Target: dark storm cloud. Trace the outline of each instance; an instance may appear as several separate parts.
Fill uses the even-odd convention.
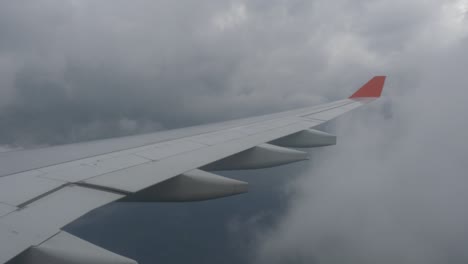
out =
[[[120,132],[115,126],[122,120],[137,118],[150,123],[168,122],[172,119],[177,120],[177,114],[184,109],[184,94],[188,97],[205,89],[223,89],[218,80],[223,78],[225,67],[216,67],[217,62],[211,62],[218,74],[209,75],[203,68],[203,51],[196,48],[188,51],[185,45],[193,45],[184,39],[188,32],[192,31],[189,24],[172,20],[170,14],[163,15],[158,6],[148,5],[155,12],[142,15],[143,5],[133,11],[122,2],[111,6],[89,3],[79,3],[75,7],[71,1],[64,4],[47,1],[40,5],[16,2],[4,4],[1,27],[2,38],[1,53],[15,69],[3,72],[8,83],[4,84],[2,120],[2,143],[23,143],[22,139],[32,137],[25,143],[60,143],[83,139],[81,135],[77,135],[72,127],[114,127],[106,131],[92,131],[95,137],[109,136],[109,131]]]
[[[0,144],[55,144],[146,131],[161,127],[168,128],[289,108],[321,100],[310,96],[311,76],[325,61],[321,53],[309,54],[303,43],[307,38],[303,29],[291,31],[280,23],[294,24],[296,10],[292,8],[284,18],[271,24],[271,19],[282,12],[279,2],[264,10],[260,9],[265,3],[252,3],[252,13],[241,3],[208,3],[136,1],[91,2],[83,1],[51,1],[38,3],[14,2],[3,4],[1,11],[0,33],[2,37],[0,48],[0,64],[6,69],[2,71],[2,129],[0,136]],[[130,130],[120,129],[120,123],[126,120],[137,124]],[[289,53],[292,47],[296,50],[294,55]],[[276,41],[279,36],[283,43]]]

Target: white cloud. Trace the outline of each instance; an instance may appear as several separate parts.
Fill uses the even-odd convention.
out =
[[[238,26],[245,22],[248,18],[247,12],[246,5],[242,3],[232,3],[228,9],[217,14],[213,18],[213,23],[216,28],[221,31],[225,31]]]
[[[397,53],[380,53],[374,49],[389,76],[383,98],[362,110],[342,118],[336,122],[336,129],[339,136],[338,146],[316,152],[310,171],[294,183],[297,196],[289,210],[276,227],[259,236],[255,263],[384,263],[459,263],[468,261],[468,256],[464,249],[468,243],[468,212],[464,203],[468,198],[468,180],[465,176],[468,166],[464,160],[468,150],[468,143],[464,138],[468,131],[468,126],[465,115],[468,111],[468,105],[464,102],[468,92],[466,88],[468,81],[465,71],[467,64],[465,21],[451,18],[458,13],[457,4],[449,2],[433,7],[435,16],[419,26],[420,32],[407,37],[405,47]],[[383,35],[368,35],[360,33],[359,37],[371,42]],[[350,50],[351,54],[359,54],[353,45],[337,44]],[[369,46],[360,45],[365,55]],[[352,59],[357,65],[361,56]]]

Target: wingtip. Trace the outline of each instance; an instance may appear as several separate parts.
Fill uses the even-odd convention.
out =
[[[380,97],[382,92],[386,77],[387,76],[376,76],[371,79],[358,90],[351,96],[348,98],[376,98]]]

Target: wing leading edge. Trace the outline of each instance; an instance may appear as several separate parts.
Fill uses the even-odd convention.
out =
[[[18,263],[136,263],[131,260],[106,251],[62,231],[62,227],[90,211],[103,205],[117,200],[153,202],[160,201],[194,201],[229,196],[247,191],[247,183],[226,178],[212,173],[218,170],[260,169],[308,159],[306,153],[292,148],[327,146],[336,144],[336,137],[312,128],[376,99],[381,95],[385,80],[385,76],[375,76],[349,98],[318,106],[303,108],[275,114],[186,129],[111,140],[46,149],[0,154],[0,164],[15,164],[10,168],[4,169],[0,179],[0,264],[14,259]],[[79,258],[80,253],[76,249],[77,244],[86,245],[84,250],[94,253],[87,259]],[[32,160],[35,155],[48,156],[38,162],[26,162],[24,156]],[[59,153],[69,153],[60,157]],[[19,165],[24,161],[24,166]]]

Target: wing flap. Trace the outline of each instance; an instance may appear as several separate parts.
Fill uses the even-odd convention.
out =
[[[63,182],[47,179],[38,177],[44,173],[36,170],[31,170],[33,171],[29,171],[9,176],[0,177],[0,202],[13,206],[19,206],[43,194],[53,190],[63,185]]]
[[[17,263],[26,264],[35,264],[39,263],[56,264],[81,264],[85,263],[102,264],[137,264],[137,262],[104,249],[63,231],[60,232],[41,244],[30,248],[16,258]]]
[[[95,208],[124,197],[120,194],[101,191],[73,185],[69,185],[40,198],[21,209],[10,213],[0,218],[0,238],[2,242],[0,250],[0,263],[4,263],[22,252],[31,246],[38,245],[60,231],[60,228]]]
[[[0,217],[1,217],[8,214],[9,213],[14,211],[18,208],[10,205],[9,205],[1,203],[0,204]]]

